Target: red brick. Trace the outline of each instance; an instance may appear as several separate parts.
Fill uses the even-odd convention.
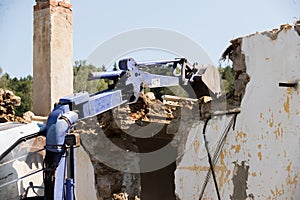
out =
[[[58,6],[65,7],[63,8],[71,9],[72,7],[72,5],[64,2],[58,2]]]
[[[53,0],[50,0],[49,3],[50,5],[54,7],[58,6],[58,2]]]

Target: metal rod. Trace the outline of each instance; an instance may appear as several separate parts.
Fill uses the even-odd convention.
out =
[[[297,82],[291,83],[286,83],[280,82],[279,85],[279,87],[295,87],[299,84]]]
[[[205,133],[206,129],[208,123],[211,118],[210,117],[206,119],[203,129],[203,135],[205,146],[207,152],[208,158],[208,160],[210,167],[213,177],[215,187],[217,194],[218,200],[221,200],[219,191],[217,182],[214,170],[214,168],[210,153],[208,147],[208,142],[207,142]]]
[[[137,60],[137,65],[140,66],[145,66],[158,65],[162,65],[170,63],[172,63],[180,61],[180,59],[175,59],[173,60],[160,60],[148,61],[144,61],[138,62]]]
[[[224,145],[226,139],[229,131],[232,126],[233,130],[235,126],[235,122],[238,114],[237,112],[232,119],[230,121],[222,134],[222,135],[219,141],[218,142],[217,146],[212,159],[213,165],[217,165],[216,164],[218,161],[219,157]],[[201,194],[200,192],[199,199],[201,200],[202,198],[206,187],[211,175],[211,170],[208,170],[204,183],[202,187]]]

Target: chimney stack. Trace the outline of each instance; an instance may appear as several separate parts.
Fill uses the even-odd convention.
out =
[[[33,110],[36,115],[48,116],[54,105],[62,97],[71,94],[73,91],[73,47],[72,18],[72,7],[69,0],[60,1],[50,0],[36,0],[36,4],[34,7],[34,37],[33,41],[34,45],[33,52]]]

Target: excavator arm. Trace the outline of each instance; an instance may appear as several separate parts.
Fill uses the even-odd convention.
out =
[[[132,58],[128,58],[119,61],[119,70],[108,72],[95,72],[89,74],[88,80],[106,79],[113,80],[113,84],[106,90],[91,94],[84,92],[77,93],[61,98],[48,118],[46,128],[47,133],[46,138],[46,150],[44,179],[46,199],[63,199],[64,195],[70,200],[74,200],[74,171],[75,167],[74,162],[73,149],[76,145],[76,137],[70,137],[70,129],[77,120],[88,118],[105,112],[126,103],[131,104],[135,103],[145,88],[154,88],[174,86],[183,86],[192,88],[195,94],[194,98],[199,98],[204,95],[216,98],[220,95],[220,78],[214,68],[210,67],[199,67],[197,63],[191,64],[184,58],[169,60],[165,60],[142,62],[137,62]],[[159,67],[163,65],[172,65],[172,76],[153,74],[141,70],[142,67]],[[73,175],[65,179],[65,173],[67,169],[65,165],[66,152],[69,152],[71,167],[71,175],[73,170]],[[179,65],[180,73],[175,73]]]

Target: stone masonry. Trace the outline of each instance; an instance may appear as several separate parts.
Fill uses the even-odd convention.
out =
[[[34,38],[33,61],[33,110],[36,115],[48,116],[53,106],[59,99],[61,97],[71,94],[73,91],[73,69],[72,67],[73,57],[72,14],[72,7],[69,1],[37,0],[34,9]]]

